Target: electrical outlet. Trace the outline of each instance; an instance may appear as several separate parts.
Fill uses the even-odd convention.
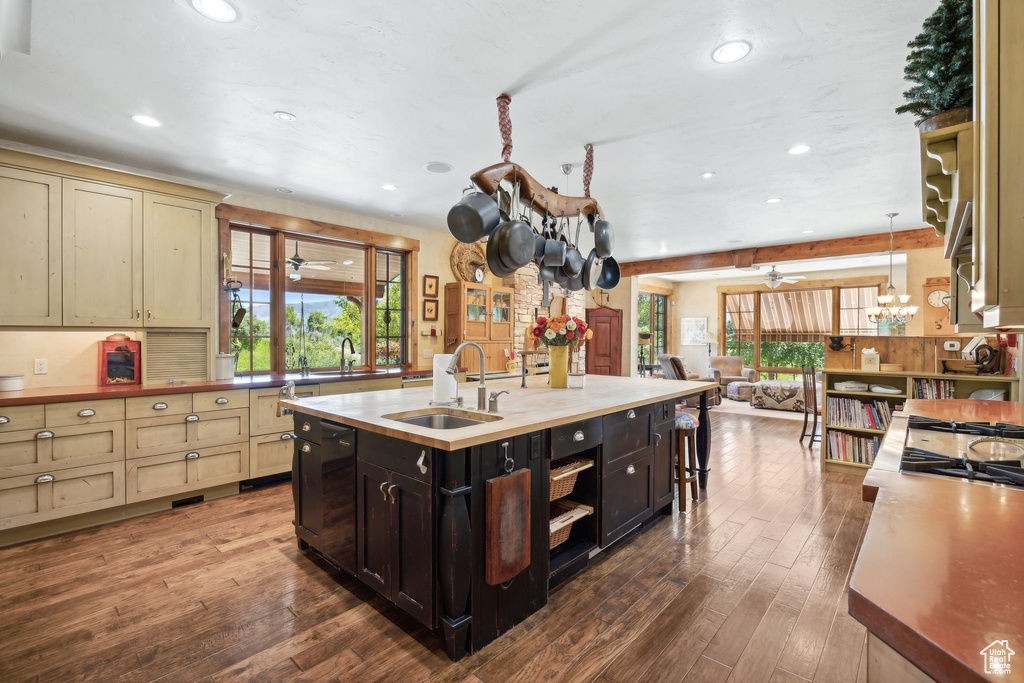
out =
[[[428,349],[423,349],[422,355],[424,359],[429,359],[433,357],[434,353],[435,352],[431,349],[427,348]]]
[[[48,360],[45,358],[38,358],[34,360],[34,374],[38,375],[43,374],[47,374],[48,370]]]

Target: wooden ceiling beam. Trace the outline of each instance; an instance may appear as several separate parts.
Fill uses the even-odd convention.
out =
[[[622,263],[620,267],[622,276],[647,275],[662,273],[718,269],[732,267],[748,267],[753,264],[768,265],[790,261],[881,253],[889,251],[889,232],[851,237],[688,255]],[[937,236],[931,227],[894,232],[893,247],[895,251],[906,251],[943,246],[943,237]]]

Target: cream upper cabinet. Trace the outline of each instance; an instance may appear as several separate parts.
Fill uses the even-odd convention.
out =
[[[143,192],[110,185],[67,179],[63,182],[63,324],[69,326],[134,326],[140,324],[143,310],[142,290],[143,258]]]
[[[0,325],[61,325],[61,177],[9,168],[0,167],[0,245],[0,315]]]
[[[211,326],[213,234],[213,222],[211,204],[147,192],[144,196],[143,225],[143,273],[144,325],[152,327],[207,327]]]

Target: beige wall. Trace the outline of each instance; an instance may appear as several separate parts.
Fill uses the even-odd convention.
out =
[[[86,330],[14,330],[2,329],[0,333],[0,374],[25,374],[25,388],[84,385],[94,385],[98,383],[98,342],[116,331]],[[47,358],[48,374],[34,375],[34,362],[36,358]],[[132,339],[138,339],[140,335],[131,331],[126,331]]]

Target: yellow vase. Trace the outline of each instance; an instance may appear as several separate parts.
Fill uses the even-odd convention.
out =
[[[549,360],[549,383],[552,388],[567,388],[568,350],[568,346],[552,346],[548,346]]]

